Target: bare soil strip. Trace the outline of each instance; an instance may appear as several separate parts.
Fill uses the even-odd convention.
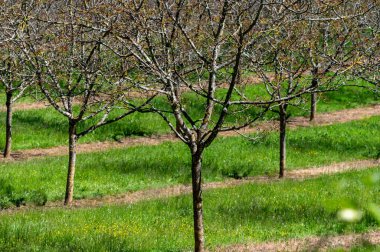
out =
[[[121,141],[111,141],[97,142],[78,144],[77,149],[77,153],[86,153],[97,152],[106,150],[111,149],[118,149],[128,147],[146,145],[152,146],[161,144],[164,142],[175,141],[179,140],[173,135],[160,135],[162,136],[142,137],[134,137],[126,138]],[[11,162],[31,159],[32,158],[38,158],[50,156],[62,156],[67,155],[68,151],[68,146],[56,146],[58,147],[30,149],[25,150],[15,151],[11,154],[11,159],[5,159],[2,157],[0,157],[0,162]]]
[[[50,106],[48,103],[42,102],[35,102],[33,103],[15,103],[13,106],[13,111],[17,111],[28,110],[42,109],[46,108]],[[5,112],[6,110],[5,106],[1,106],[0,108],[0,112]]]
[[[290,128],[329,125],[336,123],[342,123],[351,121],[364,119],[373,116],[380,115],[380,104],[367,107],[344,110],[328,113],[319,114],[314,122],[310,122],[308,118],[304,117],[295,117],[290,120],[288,124]],[[102,151],[109,149],[113,149],[122,148],[140,145],[158,145],[164,142],[169,142],[180,141],[172,134],[148,137],[131,137],[122,139],[120,142],[114,141],[108,141],[91,143],[79,144],[77,151],[79,153],[86,153]],[[0,157],[0,162],[8,162],[39,157],[54,156],[61,156],[67,154],[67,146],[59,146],[45,149],[32,149],[16,151],[12,154],[12,159],[6,160]],[[268,131],[277,129],[277,121],[268,121],[266,122],[260,122],[250,127],[237,131],[223,132],[218,135],[225,137],[253,133],[261,131]]]
[[[323,236],[319,237],[315,236],[299,239],[293,239],[285,241],[277,242],[269,242],[265,243],[233,245],[225,247],[220,247],[215,250],[218,251],[234,252],[253,251],[272,252],[283,251],[329,251],[334,248],[339,248],[347,250],[357,245],[364,244],[369,244],[376,245],[380,244],[380,231],[377,230],[366,233],[358,234],[350,234],[335,236]]]

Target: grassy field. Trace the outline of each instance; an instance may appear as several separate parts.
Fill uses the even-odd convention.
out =
[[[204,192],[205,219],[207,247],[212,250],[222,245],[250,242],[258,242],[303,237],[311,235],[330,235],[354,232],[363,232],[378,228],[376,221],[366,214],[359,223],[349,224],[339,221],[336,216],[338,210],[345,207],[361,207],[370,202],[379,203],[380,183],[367,189],[363,184],[369,177],[380,173],[380,167],[370,170],[323,177],[304,181],[283,181],[274,183],[245,185],[234,188],[209,190]],[[95,251],[170,251],[191,250],[193,245],[191,197],[187,195],[129,205],[82,209],[44,209],[12,213],[0,212],[0,251]],[[139,146],[96,153],[79,154],[78,159],[74,197],[78,199],[98,197],[151,188],[158,188],[180,184],[189,184],[191,180],[189,151],[185,145],[179,143],[164,143],[158,146]],[[288,170],[331,164],[335,162],[380,158],[380,144],[378,136],[380,116],[367,119],[328,126],[304,128],[288,131]],[[257,141],[250,141],[241,137],[220,137],[205,151],[203,177],[206,182],[266,174],[275,175],[278,168],[278,134],[274,132],[260,135]],[[0,164],[0,208],[20,203],[37,204],[63,199],[67,168],[67,157],[63,156]],[[66,144],[67,121],[52,109],[47,109],[14,112],[14,149],[44,148]],[[169,133],[167,126],[156,114],[134,114],[124,120],[100,129],[84,138],[80,142],[115,140],[128,136],[138,136]],[[363,89],[347,87],[339,92],[321,94],[318,112],[327,112],[379,103],[377,97]],[[201,115],[203,108],[198,99],[190,95],[184,97],[192,108],[191,115]],[[290,108],[291,116],[304,116],[308,114],[308,104],[301,108]],[[372,251],[379,247],[363,244],[352,249],[355,251]],[[248,87],[250,94],[263,92],[259,85]],[[0,147],[4,144],[4,126],[0,124]],[[269,112],[264,119],[272,119],[278,116]],[[247,110],[246,115],[255,113],[255,110]],[[1,111],[0,120],[4,120],[5,113]],[[229,122],[242,119],[229,117]],[[20,102],[29,102],[28,98]]]
[[[217,189],[204,191],[204,207],[207,247],[214,250],[217,246],[238,243],[278,240],[316,235],[329,235],[356,232],[364,232],[378,227],[377,222],[366,213],[360,222],[353,224],[347,224],[338,220],[336,216],[338,210],[347,207],[364,206],[369,202],[379,202],[380,183],[364,190],[363,181],[380,172],[380,168],[370,170],[323,177],[317,179],[301,181],[283,181],[274,183],[252,184],[226,189]],[[122,206],[113,206],[90,209],[65,209],[37,210],[8,214],[2,212],[0,220],[0,251],[18,251],[26,248],[31,251],[169,251],[192,250],[192,216],[190,195],[171,198]]]
[[[67,138],[68,123],[66,119],[51,108],[46,109],[23,111],[16,111],[14,115],[14,123],[13,146],[14,150],[36,148],[44,148],[66,144],[68,140]],[[123,120],[113,124],[103,127],[81,139],[80,142],[89,142],[111,140],[119,139],[123,137],[132,136],[138,136],[169,133],[170,131],[168,127],[159,116],[151,114],[133,114]],[[318,110],[321,112],[326,112],[368,105],[378,102],[377,98],[370,92],[360,88],[346,87],[342,91],[323,94],[321,95]],[[193,109],[189,112],[196,116],[200,116],[203,109],[202,104],[198,102],[200,100],[190,95],[186,98]],[[308,105],[302,108],[290,108],[290,114],[294,116],[308,115]],[[4,146],[4,125],[0,123],[0,146]],[[248,87],[252,93],[262,91],[262,87],[257,85]],[[250,113],[255,113],[255,110],[247,110],[242,116],[241,121]],[[274,118],[278,116],[273,113],[267,113],[266,119]],[[5,112],[0,112],[0,121],[5,121]],[[231,122],[237,119],[231,116],[228,120]],[[87,125],[80,125],[83,128]]]
[[[108,150],[101,153],[78,154],[75,198],[94,197],[149,188],[154,188],[183,183],[191,183],[189,151],[186,146],[179,142],[177,143],[165,143],[158,146],[141,146],[115,150]],[[288,144],[288,168],[293,169],[323,165],[337,162],[361,159],[375,158],[379,156],[380,144],[377,138],[372,136],[378,135],[379,116],[364,120],[328,126],[301,128],[289,131]],[[264,174],[276,174],[278,167],[278,134],[274,132],[255,142],[251,142],[241,137],[229,137],[217,139],[215,143],[205,152],[203,174],[205,182],[212,181],[218,181],[231,177],[240,177]],[[13,188],[14,193],[27,197],[30,192],[41,190],[47,194],[49,200],[57,200],[63,198],[67,165],[67,157],[51,157],[35,160],[0,164],[0,178]]]

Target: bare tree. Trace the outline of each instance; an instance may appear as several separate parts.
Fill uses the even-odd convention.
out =
[[[5,158],[11,158],[12,134],[12,128],[13,106],[14,102],[24,95],[24,93],[27,89],[31,82],[28,81],[30,78],[23,73],[23,62],[18,56],[16,52],[8,48],[6,50],[4,43],[2,43],[2,47],[0,63],[0,84],[3,88],[5,93],[6,99],[5,104],[6,108],[5,137],[5,145],[3,154]]]
[[[118,12],[112,12],[107,2],[69,1],[47,1],[33,5],[25,33],[25,38],[20,45],[29,62],[31,68],[35,71],[37,84],[52,107],[63,116],[67,118],[68,124],[68,146],[69,158],[65,198],[64,205],[71,205],[73,198],[75,169],[76,165],[76,148],[78,139],[100,127],[119,120],[140,109],[151,99],[143,99],[132,101],[126,97],[133,87],[128,85],[127,76],[131,66],[127,59],[120,60],[105,44],[112,44],[110,34],[113,28],[113,24],[117,20]]]
[[[5,104],[6,108],[5,137],[4,158],[11,158],[12,136],[12,128],[13,106],[14,102],[24,95],[25,92],[32,82],[31,83],[32,76],[26,72],[25,61],[22,57],[22,54],[14,44],[15,40],[19,39],[19,31],[23,29],[24,19],[24,14],[22,10],[22,6],[4,4],[0,7],[1,15],[0,19],[3,24],[0,28],[0,84],[5,93],[6,99]]]
[[[291,106],[298,106],[303,103],[302,95],[311,92],[318,87],[305,80],[305,75],[308,70],[308,58],[304,56],[309,52],[308,47],[297,44],[297,41],[301,40],[304,35],[303,29],[299,29],[302,24],[286,25],[279,24],[278,19],[275,26],[268,30],[273,32],[267,32],[261,39],[261,43],[258,43],[256,48],[251,48],[251,53],[250,57],[251,61],[250,71],[256,72],[263,80],[269,97],[273,97],[277,105],[270,110],[279,115],[279,142],[280,148],[279,177],[281,178],[285,175],[286,161],[286,128],[288,119],[290,116],[287,109]],[[266,69],[271,69],[270,76]]]
[[[241,67],[244,52],[248,46],[254,43],[254,31],[258,24],[264,5],[263,1],[151,1],[138,4],[135,2],[124,5],[126,21],[120,23],[118,38],[140,64],[139,73],[139,80],[135,80],[136,84],[143,90],[154,91],[166,96],[169,105],[165,108],[152,104],[151,109],[160,115],[168,124],[172,130],[189,148],[191,159],[195,251],[204,251],[205,247],[203,219],[202,176],[202,157],[205,149],[210,146],[220,131],[235,130],[250,124],[261,116],[268,106],[263,106],[269,102],[251,102],[245,105],[243,101],[251,100],[235,89],[240,85]],[[240,113],[253,105],[258,105],[259,112],[244,120],[233,124],[225,124],[227,118]],[[198,104],[203,104],[204,110],[201,117],[191,113],[191,104],[187,104],[185,96],[189,92],[196,96]]]
[[[310,47],[310,70],[312,77],[311,83],[314,87],[318,87],[318,83],[320,79],[335,73],[337,69],[341,70],[342,66],[347,66],[343,69],[346,71],[358,65],[358,49],[363,37],[361,32],[360,21],[368,15],[376,6],[375,1],[323,1],[319,2],[311,3],[303,18],[310,21],[306,26],[309,31],[309,35],[307,40]],[[317,93],[312,91],[310,101],[310,121],[314,120],[316,115],[317,101]]]
[[[250,49],[249,56],[251,63],[249,70],[257,73],[264,81],[269,96],[274,98],[278,106],[271,110],[279,114],[280,155],[279,174],[280,178],[284,176],[286,167],[286,127],[289,116],[288,110],[289,106],[300,106],[304,101],[302,94],[311,93],[311,119],[314,119],[316,109],[317,93],[335,90],[344,84],[345,74],[350,69],[358,65],[357,60],[358,56],[356,42],[359,35],[357,19],[363,16],[372,6],[357,9],[350,1],[335,3],[328,2],[294,3],[286,6],[287,12],[278,11],[285,5],[279,5],[276,12],[272,12],[271,19],[265,23],[267,31],[259,38],[260,42]],[[272,79],[268,74],[268,68],[272,71]],[[308,75],[311,69],[312,76]]]
[[[352,69],[353,78],[360,78],[364,80],[370,84],[369,88],[376,93],[379,93],[380,87],[380,4],[378,0],[376,6],[366,15],[359,20],[359,25],[361,33],[361,37],[357,41],[358,45],[357,45],[359,52],[360,56],[359,67]]]

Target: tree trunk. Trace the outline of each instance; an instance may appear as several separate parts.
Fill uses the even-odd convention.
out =
[[[317,93],[313,92],[311,94],[311,100],[310,117],[310,121],[313,121],[315,119],[317,106]],[[313,77],[312,82],[312,88],[316,88],[318,85],[318,79],[315,77]]]
[[[286,163],[286,123],[287,119],[286,116],[286,111],[287,105],[281,104],[279,108],[280,110],[280,165],[279,176],[280,178],[284,177],[285,173]]]
[[[76,145],[77,141],[76,128],[76,122],[69,121],[69,158],[68,169],[66,187],[66,191],[64,205],[71,205],[73,199],[74,185],[75,166],[76,164]]]
[[[193,202],[193,208],[194,230],[194,236],[195,244],[194,251],[198,252],[205,251],[205,240],[204,236],[203,215],[202,196],[201,179],[202,159],[202,151],[196,150],[198,151],[192,151],[192,180]]]
[[[6,95],[6,135],[4,153],[4,158],[10,158],[11,153],[12,139],[12,115],[13,117],[12,110],[12,104],[13,106],[12,99],[13,93],[11,92],[7,92]]]

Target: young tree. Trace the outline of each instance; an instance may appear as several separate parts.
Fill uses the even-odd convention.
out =
[[[309,21],[306,27],[309,31],[309,35],[308,44],[310,48],[310,70],[312,77],[311,81],[313,86],[318,87],[318,82],[322,79],[332,75],[342,70],[346,71],[351,68],[357,66],[359,44],[363,38],[361,33],[360,20],[366,17],[376,6],[375,2],[369,1],[324,1],[320,2],[311,3],[303,18]],[[310,99],[310,121],[313,121],[316,115],[317,101],[317,93],[312,92]]]
[[[369,11],[364,17],[359,20],[359,25],[361,33],[361,37],[358,41],[357,47],[359,52],[360,57],[359,66],[353,69],[352,70],[353,78],[360,78],[364,80],[370,84],[369,88],[376,93],[379,93],[380,87],[380,5],[379,0],[374,8]]]
[[[23,73],[23,60],[18,57],[17,52],[9,48],[4,48],[7,47],[6,43],[1,43],[0,67],[0,84],[2,88],[5,93],[6,99],[5,104],[6,108],[5,137],[5,145],[3,154],[5,158],[11,158],[12,134],[12,126],[13,106],[14,102],[24,95],[24,93],[27,89],[31,82],[29,83],[30,77]]]
[[[5,103],[6,108],[5,135],[5,145],[3,154],[5,158],[11,158],[12,136],[12,128],[13,106],[14,102],[24,95],[25,92],[32,82],[31,83],[32,76],[26,72],[25,61],[22,57],[22,54],[15,45],[15,41],[19,39],[18,36],[23,27],[24,18],[24,14],[21,10],[17,13],[17,7],[13,5],[9,6],[3,5],[0,10],[1,11],[1,15],[0,19],[4,25],[0,29],[0,85],[5,93],[6,100]]]
[[[262,79],[269,97],[272,97],[277,105],[270,110],[279,115],[279,152],[280,156],[279,169],[279,178],[284,177],[286,166],[286,132],[287,122],[289,117],[288,108],[291,106],[298,106],[303,103],[302,95],[313,91],[318,87],[306,80],[305,76],[308,71],[308,56],[309,49],[307,44],[301,45],[297,43],[305,38],[304,23],[300,22],[284,25],[288,19],[295,18],[290,15],[285,20],[282,16],[281,20],[274,18],[272,24],[266,24],[268,31],[260,39],[260,43],[257,43],[255,47],[250,48],[250,56],[251,64],[249,67],[249,71],[257,73]],[[266,70],[271,69],[270,73]]]
[[[284,177],[286,166],[286,127],[289,114],[287,109],[291,106],[298,106],[303,103],[302,94],[311,93],[311,120],[315,115],[317,92],[335,90],[344,83],[344,73],[356,65],[357,57],[356,43],[358,32],[356,19],[362,16],[368,9],[355,9],[350,1],[336,3],[326,2],[295,3],[289,7],[286,15],[272,15],[272,19],[265,23],[267,32],[263,33],[255,47],[251,48],[251,71],[256,72],[261,76],[265,84],[269,96],[274,97],[278,106],[273,111],[279,114],[280,152],[279,177]],[[271,69],[274,78],[269,78],[267,70]],[[313,75],[309,76],[310,68]]]
[[[78,139],[100,127],[119,120],[140,109],[151,99],[143,99],[132,101],[127,98],[127,94],[132,88],[126,80],[131,66],[127,59],[121,60],[104,44],[113,44],[110,34],[118,15],[117,11],[111,12],[111,6],[107,2],[69,1],[47,1],[32,5],[32,14],[28,21],[27,28],[25,32],[25,39],[21,45],[31,67],[35,71],[37,84],[52,107],[63,116],[67,118],[68,124],[68,144],[69,160],[64,205],[71,205],[73,198],[75,169],[76,165],[76,148]]]
[[[153,105],[151,109],[160,115],[168,124],[174,133],[188,146],[191,157],[195,251],[204,251],[205,247],[203,219],[202,176],[202,159],[205,149],[212,144],[219,132],[238,128],[248,125],[261,116],[260,112],[237,125],[225,124],[226,119],[233,113],[240,111],[234,107],[244,108],[234,89],[240,84],[240,74],[243,55],[247,47],[254,42],[254,31],[264,7],[263,1],[157,1],[153,2],[130,3],[124,6],[126,20],[120,23],[118,38],[133,55],[140,64],[139,73],[139,80],[135,80],[140,89],[156,91],[166,96],[169,106],[165,108]],[[190,92],[198,98],[198,104],[203,104],[204,110],[201,117],[191,113],[191,105],[187,104],[185,96]],[[222,84],[228,84],[226,89],[222,89]]]
[[[289,107],[294,106],[299,106],[303,103],[302,94],[312,92],[317,86],[304,81],[304,75],[307,70],[307,64],[305,64],[305,59],[299,54],[295,53],[287,48],[286,53],[282,52],[276,52],[274,56],[273,62],[271,65],[273,72],[274,78],[270,79],[265,72],[261,72],[261,75],[264,81],[268,94],[276,100],[277,106],[271,109],[271,110],[279,115],[279,147],[280,145],[279,154],[280,159],[279,162],[279,177],[281,178],[285,176],[286,162],[286,132],[287,124],[290,114],[288,111]]]

